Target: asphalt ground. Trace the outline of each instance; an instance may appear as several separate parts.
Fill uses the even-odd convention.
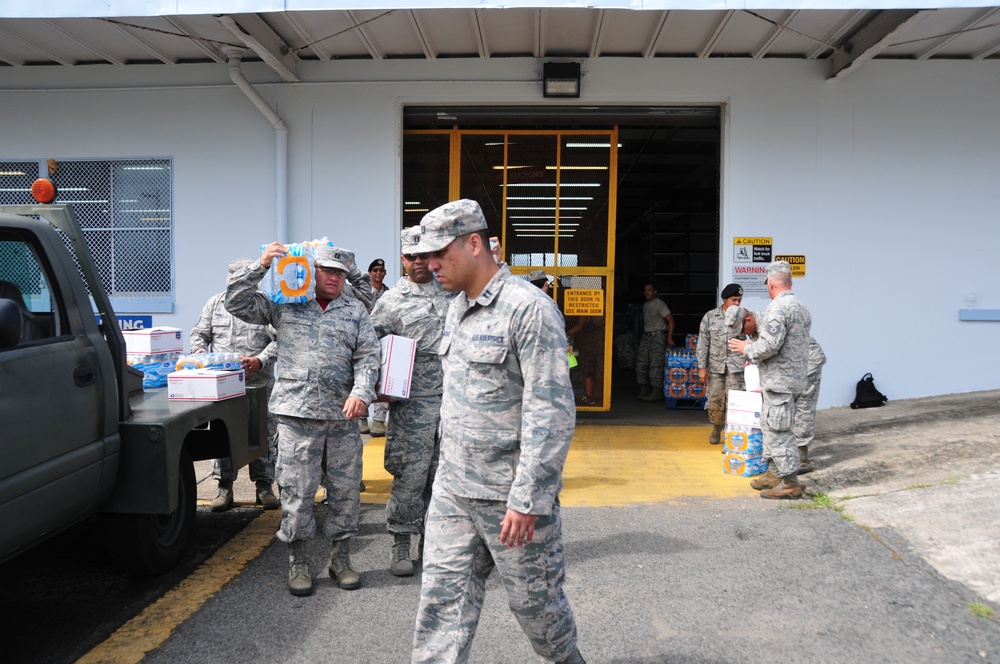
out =
[[[1000,532],[998,391],[898,402],[868,412],[833,408],[820,413],[813,456],[819,469],[805,478],[817,499],[792,502],[762,501],[743,478],[723,475],[718,447],[708,445],[704,413],[662,413],[662,404],[643,404],[632,422],[668,421],[671,426],[633,427],[620,416],[606,427],[581,422],[567,466],[563,505],[568,595],[577,615],[581,650],[589,662],[746,662],[785,657],[810,662],[1000,662],[1000,623],[996,618]],[[224,518],[251,522],[164,595],[93,648],[81,661],[269,661],[408,662],[420,577],[398,579],[387,572],[390,538],[384,529],[383,500],[389,484],[380,463],[380,439],[366,444],[361,534],[354,540],[353,557],[365,585],[358,591],[340,591],[324,574],[328,544],[316,539],[310,549],[318,588],[311,598],[293,598],[286,592],[287,548],[272,538],[279,514],[252,507],[252,485],[243,477],[237,485],[241,506],[220,516],[199,507],[199,525]],[[509,612],[498,581],[491,580],[472,656],[472,662],[538,662]],[[200,464],[201,496],[206,504],[215,487]],[[74,661],[57,657],[10,661]]]

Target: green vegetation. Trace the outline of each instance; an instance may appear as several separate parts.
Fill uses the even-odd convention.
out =
[[[986,604],[979,602],[972,602],[968,605],[971,613],[975,616],[986,619],[993,619],[996,615],[996,610]]]

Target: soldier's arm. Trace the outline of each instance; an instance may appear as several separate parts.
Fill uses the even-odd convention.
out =
[[[376,400],[375,388],[379,372],[381,353],[381,347],[367,312],[362,311],[358,327],[358,337],[352,360],[352,364],[354,376],[354,384],[351,391],[350,397],[360,399],[368,406]]]
[[[192,328],[189,340],[191,353],[199,353],[208,351],[212,342],[212,320],[215,306],[220,298],[217,296],[213,296],[206,303],[203,308],[199,319],[196,325]]]
[[[507,504],[509,508],[523,514],[549,514],[561,485],[563,468],[575,426],[575,406],[566,354],[566,340],[563,321],[552,299],[536,298],[511,321],[510,333],[524,381],[524,389],[521,410],[521,452]]]
[[[263,350],[255,356],[261,361],[262,366],[262,370],[267,369],[275,364],[277,357],[277,337],[276,332],[272,326],[268,325],[266,329],[271,340]]]
[[[347,278],[353,290],[353,296],[361,302],[365,307],[366,311],[371,312],[376,302],[375,293],[370,276],[366,273],[362,273],[356,264],[352,264],[348,272]]]
[[[262,265],[259,261],[255,261],[242,272],[233,276],[227,287],[225,302],[226,309],[234,316],[246,322],[260,325],[273,324],[277,318],[277,305],[264,293],[258,290],[258,285],[261,279],[267,271],[267,267]]]

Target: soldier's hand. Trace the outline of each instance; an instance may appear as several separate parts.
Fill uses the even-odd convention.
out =
[[[260,258],[260,262],[263,267],[269,268],[274,258],[282,257],[286,255],[287,251],[284,244],[276,241],[267,245],[264,249]]]
[[[367,412],[368,406],[364,401],[356,397],[348,397],[342,410],[346,417],[350,419],[360,417]]]
[[[500,542],[510,548],[516,545],[520,547],[526,543],[530,543],[533,539],[536,515],[524,514],[508,508],[504,518],[501,522]]]

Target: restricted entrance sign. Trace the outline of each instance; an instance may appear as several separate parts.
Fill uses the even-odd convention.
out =
[[[599,289],[576,289],[572,288],[564,291],[564,315],[569,316],[575,315],[580,316],[604,316],[604,291]]]
[[[775,255],[775,261],[783,260],[789,262],[791,269],[791,274],[793,278],[806,277],[806,255]]]

